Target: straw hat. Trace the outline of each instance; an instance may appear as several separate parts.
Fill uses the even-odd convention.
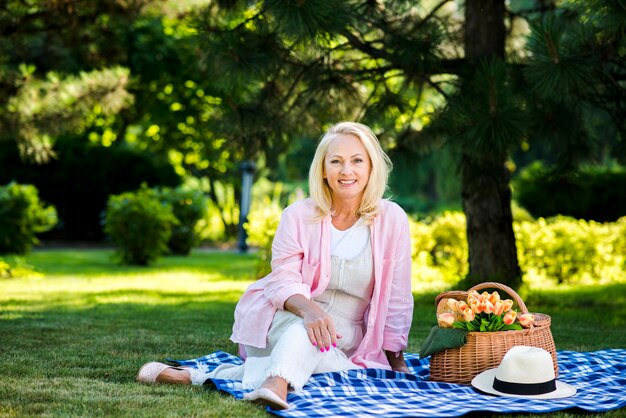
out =
[[[526,346],[514,346],[506,354],[497,368],[484,371],[475,377],[471,383],[474,387],[486,393],[504,396],[537,399],[549,399],[570,397],[576,393],[576,388],[566,383],[556,380],[551,355],[544,349]]]

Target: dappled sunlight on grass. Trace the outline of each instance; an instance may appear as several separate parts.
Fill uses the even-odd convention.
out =
[[[168,256],[160,259],[151,266],[127,266],[116,263],[113,250],[79,250],[38,250],[27,256],[28,263],[34,266],[36,272],[40,273],[47,277],[60,276],[92,277],[105,276],[109,277],[120,276],[128,276],[161,272],[177,272],[195,274],[207,274],[235,280],[253,280],[256,266],[256,258],[250,254],[241,254],[233,252],[215,252],[199,250],[186,257],[182,256]],[[217,253],[220,257],[214,257]]]

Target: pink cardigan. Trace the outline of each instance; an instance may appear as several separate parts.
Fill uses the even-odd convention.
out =
[[[231,340],[236,343],[262,348],[266,346],[266,336],[277,309],[284,309],[285,300],[295,294],[301,294],[310,299],[322,293],[329,283],[331,259],[330,252],[330,215],[319,222],[312,221],[316,213],[316,205],[310,198],[292,204],[284,210],[272,246],[272,272],[248,287],[235,308],[235,319]],[[383,350],[397,352],[406,349],[413,311],[413,299],[411,289],[411,249],[408,219],[404,211],[397,204],[382,199],[379,213],[374,222],[370,225],[375,283],[369,308],[365,317],[366,330],[363,340],[350,359],[355,364],[364,367],[391,369]]]

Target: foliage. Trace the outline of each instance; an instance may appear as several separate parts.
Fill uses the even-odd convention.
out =
[[[116,65],[121,54],[118,42],[111,42],[117,26],[123,27],[136,18],[144,2],[121,3],[98,0],[86,4],[74,1],[58,2],[8,0],[0,11],[0,57],[0,140],[17,141],[23,157],[40,162],[48,160],[54,153],[52,147],[56,135],[84,132],[84,121],[91,110],[96,104],[110,115],[115,115],[133,103],[127,89],[130,82],[129,69]]]
[[[54,206],[47,206],[40,201],[37,188],[32,185],[25,185],[12,182],[7,185],[0,187],[0,254],[12,253],[17,254],[27,254],[38,241],[36,234],[50,230],[57,222],[57,214]]]
[[[148,265],[156,260],[168,250],[167,245],[172,234],[172,227],[178,223],[169,204],[162,202],[158,193],[144,186],[136,192],[128,192],[118,195],[110,196],[107,206],[105,217],[104,231],[109,235],[116,246],[118,254],[124,264]]]
[[[568,218],[559,216],[545,220],[541,218],[535,222],[520,222],[515,224],[515,229],[518,240],[518,248],[520,261],[526,271],[545,281],[554,281],[562,283],[607,282],[620,279],[624,274],[624,253],[620,251],[620,239],[624,232],[624,221],[601,224]]]
[[[205,218],[208,208],[207,198],[200,190],[182,187],[174,189],[168,188],[163,188],[157,191],[160,197],[161,201],[171,206],[173,214],[177,221],[172,229],[172,233],[167,245],[169,249],[173,254],[184,255],[189,255],[192,249],[198,245],[200,241],[198,226],[201,220]]]
[[[21,155],[27,159],[45,163],[54,153],[52,149],[53,139],[61,134],[84,131],[84,118],[94,107],[99,106],[105,115],[115,114],[128,106],[132,98],[126,90],[129,76],[128,70],[118,67],[99,71],[83,72],[78,77],[70,76],[62,77],[55,73],[47,73],[45,81],[29,77],[17,94],[8,100],[6,118],[11,120],[18,143]]]
[[[574,172],[560,171],[553,167],[547,167],[538,161],[520,172],[514,182],[515,197],[520,204],[536,217],[548,217],[558,215],[570,216],[575,218],[603,222],[613,222],[626,213],[626,169],[622,167],[583,167],[580,171]]]
[[[515,151],[549,147],[560,166],[572,168],[593,155],[619,155],[620,132],[624,132],[622,92],[623,66],[624,37],[620,25],[610,25],[601,18],[589,19],[589,15],[623,14],[621,2],[613,2],[606,6],[578,1],[546,4],[538,9],[515,2],[484,2],[495,5],[472,15],[466,3],[449,1],[412,3],[355,1],[348,7],[334,0],[323,0],[312,7],[291,2],[257,2],[237,1],[213,3],[197,15],[199,38],[220,87],[215,94],[221,98],[215,113],[220,136],[237,138],[247,155],[264,154],[269,162],[272,158],[270,150],[280,153],[287,137],[300,137],[305,130],[321,130],[309,121],[346,119],[361,120],[374,128],[388,149],[420,155],[440,150],[444,145],[454,144],[459,157],[455,164],[461,176],[463,206],[468,216],[472,263],[468,271],[469,277],[519,273],[509,210],[509,170],[502,168]],[[605,111],[617,135],[609,148],[592,143],[588,125],[582,122],[590,109]],[[413,209],[422,210],[426,205],[414,197],[399,197]],[[403,184],[415,179],[412,168],[399,174]],[[497,239],[496,246],[479,245]],[[502,39],[494,35],[501,26]],[[473,55],[476,45],[483,49]]]
[[[39,190],[42,198],[56,207],[60,222],[53,230],[45,234],[42,239],[48,238],[90,241],[101,240],[103,236],[101,221],[101,215],[105,208],[109,195],[134,190],[144,183],[150,186],[177,186],[180,182],[180,178],[169,163],[153,154],[143,152],[135,147],[119,144],[108,147],[98,144],[88,143],[77,137],[63,137],[58,139],[56,144],[57,158],[45,165],[31,165],[20,160],[15,145],[9,142],[0,143],[0,164],[4,169],[0,171],[0,182],[16,181],[35,185]]]
[[[263,277],[271,272],[271,250],[273,239],[281,217],[282,209],[268,198],[263,203],[260,208],[251,212],[248,217],[248,221],[245,225],[246,231],[248,235],[248,242],[252,245],[258,247],[258,262],[256,274],[257,277]]]
[[[12,255],[7,257],[0,257],[0,279],[5,278],[16,278],[29,276],[30,277],[37,277],[39,274],[34,270],[33,266],[27,263],[25,257],[21,256]]]
[[[259,278],[264,276],[271,272],[271,249],[274,236],[282,215],[283,208],[290,203],[303,197],[297,192],[289,194],[285,197],[283,196],[284,186],[281,182],[275,184],[271,193],[264,193],[263,188],[271,187],[268,182],[258,182],[255,188],[255,194],[261,194],[253,200],[253,204],[250,212],[248,216],[248,220],[244,226],[248,235],[248,243],[254,246],[258,247],[258,262],[257,266],[256,277]]]
[[[429,281],[441,281],[453,283],[461,279],[468,271],[467,252],[468,252],[465,228],[465,218],[463,214],[458,212],[445,212],[444,214],[418,222],[410,221],[412,245],[412,257],[417,270],[424,272],[422,280]]]

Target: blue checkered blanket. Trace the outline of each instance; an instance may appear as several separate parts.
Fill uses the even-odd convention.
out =
[[[498,413],[524,412],[529,413],[540,413],[573,408],[579,408],[592,412],[601,412],[626,407],[626,349],[613,349],[591,352],[558,351],[559,379],[578,388],[575,396],[563,399],[537,400],[493,396],[480,393],[471,386],[429,381],[429,359],[420,360],[417,354],[405,353],[405,358],[413,374],[399,373],[377,369],[365,369],[313,375],[301,393],[289,393],[288,398],[291,408],[283,411],[268,411],[284,417],[328,417],[349,416],[372,417],[376,416],[395,417],[456,417],[470,412],[487,411]],[[196,359],[173,362],[181,365],[195,367],[203,365],[211,370],[223,363],[242,364],[242,359],[221,351]],[[219,391],[226,391],[240,400],[245,392],[238,381],[211,379]]]

